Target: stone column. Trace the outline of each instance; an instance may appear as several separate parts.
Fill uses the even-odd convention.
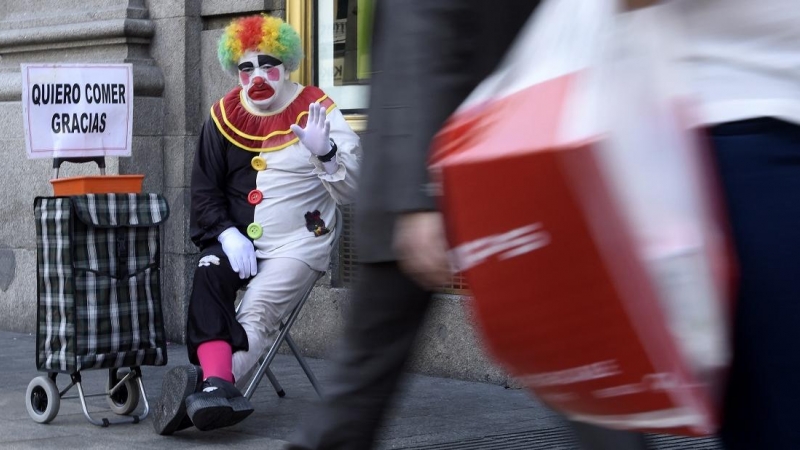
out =
[[[151,46],[151,55],[164,73],[165,84],[164,97],[164,114],[162,118],[164,150],[164,193],[170,205],[171,217],[164,229],[163,305],[168,339],[184,343],[185,335],[186,313],[196,259],[197,250],[189,238],[189,192],[191,168],[204,115],[201,106],[201,74],[203,67],[200,51],[200,36],[203,26],[200,17],[200,0],[146,0],[155,32]]]

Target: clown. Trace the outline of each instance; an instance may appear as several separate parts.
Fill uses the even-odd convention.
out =
[[[213,105],[203,128],[192,171],[191,192],[191,239],[201,250],[188,310],[187,347],[192,365],[177,367],[167,372],[154,414],[155,432],[165,435],[192,425],[203,431],[237,424],[254,410],[233,383],[245,382],[258,360],[273,343],[280,323],[304,293],[328,267],[333,237],[336,204],[348,204],[355,197],[359,140],[333,102],[322,90],[292,82],[290,76],[302,59],[301,42],[296,32],[280,19],[261,15],[234,20],[225,30],[219,42],[218,56],[224,70],[238,77],[239,85]],[[233,305],[239,290],[247,287],[237,314]]]

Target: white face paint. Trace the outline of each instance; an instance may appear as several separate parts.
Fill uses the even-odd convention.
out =
[[[247,51],[238,62],[239,72],[239,82],[243,89],[248,105],[259,112],[271,112],[278,109],[284,105],[287,97],[293,94],[292,84],[289,80],[289,75],[285,70],[284,65],[277,59],[269,55],[252,51]]]

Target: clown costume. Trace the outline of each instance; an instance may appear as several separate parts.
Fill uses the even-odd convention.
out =
[[[351,203],[355,195],[360,143],[331,98],[318,88],[293,83],[288,76],[299,67],[302,57],[300,38],[290,26],[278,18],[260,15],[236,19],[225,30],[219,42],[218,56],[223,69],[238,77],[239,85],[214,104],[202,130],[192,172],[191,191],[191,239],[201,250],[188,310],[187,345],[191,365],[173,368],[164,377],[162,394],[153,414],[156,433],[166,435],[193,425],[204,431],[237,424],[254,410],[235,385],[245,383],[259,360],[275,340],[281,322],[329,265],[336,222],[335,205]],[[237,313],[234,304],[239,290],[247,287]]]

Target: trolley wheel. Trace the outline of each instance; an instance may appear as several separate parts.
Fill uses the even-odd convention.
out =
[[[57,416],[60,406],[60,394],[55,382],[46,376],[40,376],[33,379],[29,384],[26,391],[26,408],[30,416],[35,422],[45,424],[50,422]]]
[[[127,380],[115,393],[106,397],[109,407],[115,414],[122,415],[126,415],[132,413],[138,406],[140,399],[140,393],[136,382],[136,378],[132,378]],[[106,391],[110,392],[111,388],[123,377],[113,379],[109,377],[106,387]]]

